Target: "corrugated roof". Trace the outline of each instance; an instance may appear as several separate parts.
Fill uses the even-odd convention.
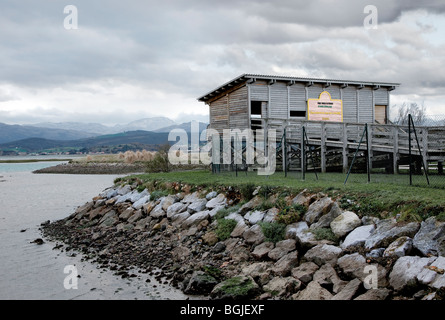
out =
[[[243,74],[225,83],[211,91],[202,96],[197,99],[204,102],[210,98],[216,93],[218,94],[226,90],[235,84],[246,81],[250,79],[266,80],[285,81],[305,82],[324,83],[339,84],[358,85],[371,86],[392,87],[396,87],[401,85],[398,83],[381,82],[363,81],[349,80],[335,79],[312,78],[304,77],[282,76],[271,75],[249,74]]]

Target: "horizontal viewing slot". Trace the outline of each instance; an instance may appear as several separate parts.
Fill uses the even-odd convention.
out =
[[[306,111],[290,111],[289,114],[290,117],[304,117],[305,119],[306,115]]]

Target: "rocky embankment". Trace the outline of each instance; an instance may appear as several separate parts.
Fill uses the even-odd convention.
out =
[[[258,194],[241,206],[234,206],[236,199],[231,193],[202,190],[191,193],[183,192],[159,197],[159,193],[142,190],[136,183],[132,185],[115,186],[106,190],[65,219],[42,225],[44,237],[65,243],[56,247],[81,252],[86,257],[124,277],[136,276],[131,270],[138,269],[144,273],[153,274],[190,295],[203,295],[215,299],[224,298],[326,300],[443,299],[445,289],[445,222],[439,222],[433,217],[421,222],[402,223],[393,218],[381,220],[370,216],[359,217],[353,212],[342,210],[336,201],[322,194],[308,194],[304,191],[293,197],[285,198],[291,204],[299,204],[308,208],[300,220],[285,227],[281,238],[271,242],[266,236],[265,225],[271,226],[281,212],[276,208],[260,210],[263,200]],[[223,224],[223,220],[233,220],[225,238],[218,231]],[[335,237],[320,237],[320,230]],[[226,209],[227,216],[221,218],[221,209]]]
[[[144,164],[138,163],[110,162],[111,163],[103,162],[68,162],[45,168],[33,171],[33,173],[68,174],[119,174],[138,173],[145,172],[146,168]]]

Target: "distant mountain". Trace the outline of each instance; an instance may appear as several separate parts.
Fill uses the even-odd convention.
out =
[[[186,131],[188,133],[190,133],[192,129],[192,122],[187,122],[180,124],[176,124],[169,126],[165,127],[155,130],[155,132],[169,132],[174,129],[182,129]],[[197,123],[193,124],[199,128],[199,132],[201,132],[207,128],[208,124],[207,123],[199,122],[195,122]]]
[[[98,123],[92,123],[70,122],[61,122],[57,123],[45,122],[41,122],[43,123],[38,123],[30,125],[30,126],[42,128],[62,129],[69,130],[88,132],[97,135],[116,133],[113,127],[108,126]]]
[[[39,152],[50,149],[65,148],[79,149],[106,148],[117,146],[131,145],[136,147],[151,149],[168,142],[168,133],[158,133],[146,131],[131,131],[129,132],[99,136],[84,139],[72,140],[57,140],[38,138],[29,138],[11,142],[0,144],[0,150],[19,150],[30,153]]]
[[[40,123],[29,125],[31,126],[43,128],[62,129],[75,130],[92,133],[96,135],[112,134],[117,133],[128,131],[135,131],[139,130],[150,131],[155,131],[160,128],[169,126],[176,125],[176,122],[168,118],[164,117],[153,117],[151,118],[147,118],[136,120],[126,124],[120,124],[113,126],[108,126],[98,123],[65,122],[55,123]]]
[[[151,131],[155,131],[161,128],[169,126],[176,125],[176,122],[168,118],[164,117],[154,117],[150,118],[146,118],[134,121],[131,122],[125,125],[117,125],[113,127],[116,132],[131,131],[140,130]]]
[[[64,129],[46,128],[42,128],[26,125],[11,125],[0,123],[0,143],[4,143],[22,139],[33,138],[38,138],[60,140],[69,140],[80,139],[94,136],[96,134],[86,131],[68,130]]]

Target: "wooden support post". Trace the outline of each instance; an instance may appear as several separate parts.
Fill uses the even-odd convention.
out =
[[[322,173],[326,173],[326,150],[327,152],[326,143],[326,127],[325,122],[322,122],[321,125],[321,150],[320,148],[321,156],[321,169]]]
[[[373,150],[372,145],[373,127],[372,125],[367,125],[367,135],[366,140],[367,138],[367,144],[369,145],[368,152],[369,152],[368,157],[369,161],[368,166],[370,172],[372,169]]]

